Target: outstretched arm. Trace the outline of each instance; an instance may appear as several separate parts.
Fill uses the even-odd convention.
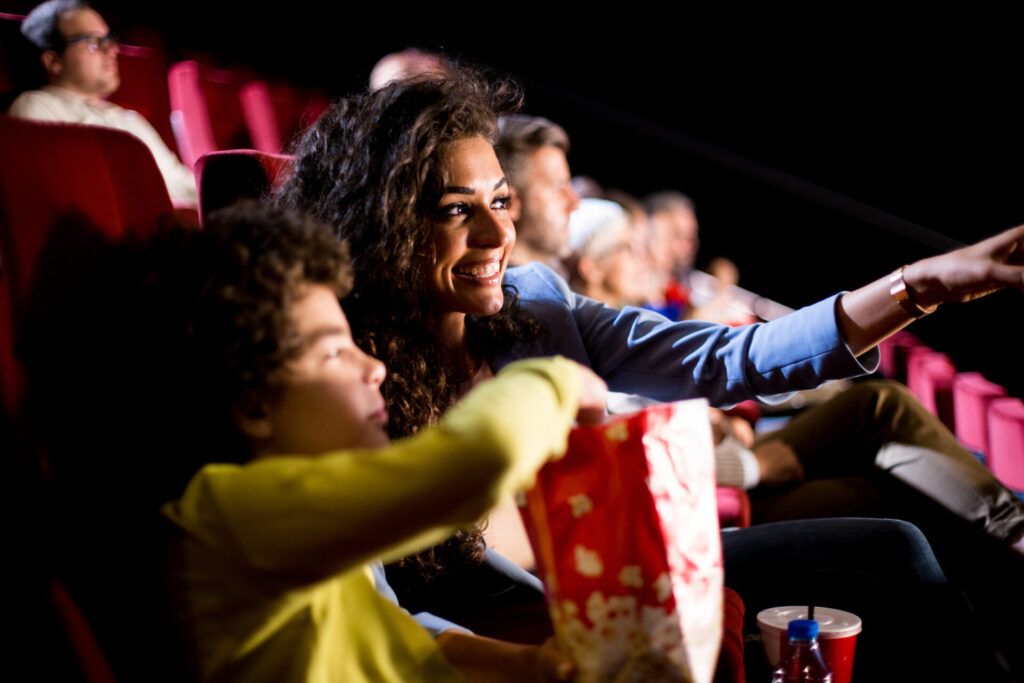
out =
[[[1006,287],[1024,290],[1024,226],[1018,226],[978,243],[949,253],[915,262],[902,271],[908,294],[922,311],[929,313],[942,303],[970,301]],[[890,276],[888,276],[842,296],[838,304],[838,317],[842,331],[851,351],[856,355],[862,354],[918,317],[899,304],[891,292]]]

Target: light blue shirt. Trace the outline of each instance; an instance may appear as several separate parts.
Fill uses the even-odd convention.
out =
[[[873,372],[880,362],[877,348],[855,358],[842,336],[836,317],[836,295],[771,322],[735,327],[697,321],[674,322],[650,310],[631,307],[617,310],[571,291],[565,281],[539,262],[508,269],[504,283],[517,289],[523,308],[537,318],[543,330],[539,339],[502,352],[489,359],[494,371],[519,358],[560,354],[592,368],[615,391],[642,395],[663,401],[702,397],[719,408],[750,399],[776,404],[798,390],[815,388],[825,381]]]

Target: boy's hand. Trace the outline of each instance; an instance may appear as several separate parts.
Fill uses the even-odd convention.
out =
[[[578,365],[581,377],[579,404],[577,416],[577,422],[582,425],[594,425],[599,424],[604,420],[608,389],[606,383],[591,369],[582,365]]]
[[[436,641],[447,661],[463,675],[468,683],[502,683],[551,682],[572,681],[576,668],[572,660],[558,649],[553,636],[539,646],[506,642],[453,630],[440,633]]]
[[[529,655],[535,659],[534,669],[538,674],[536,680],[541,681],[569,681],[573,679],[576,669],[575,664],[571,658],[559,649],[554,637],[549,637],[540,647],[532,647]]]

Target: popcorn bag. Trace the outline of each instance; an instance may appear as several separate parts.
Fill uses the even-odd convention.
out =
[[[540,469],[536,484],[521,501],[521,512],[546,589],[548,605],[558,641],[577,663],[579,681],[586,683],[610,681],[678,681],[709,683],[713,677],[722,631],[723,570],[716,504],[713,451],[706,401],[696,400],[651,406],[639,413],[615,416],[599,427],[574,428],[565,457]]]

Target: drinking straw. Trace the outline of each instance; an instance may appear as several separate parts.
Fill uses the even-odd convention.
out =
[[[809,604],[808,615],[808,619],[813,620],[814,618],[814,606],[812,603],[810,606]]]

